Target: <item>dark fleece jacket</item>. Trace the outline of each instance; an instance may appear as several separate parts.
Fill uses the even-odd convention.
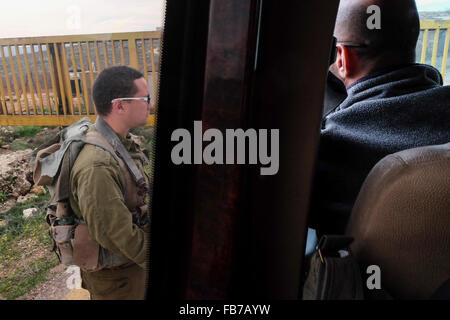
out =
[[[319,152],[312,196],[310,226],[317,229],[322,233],[343,233],[354,203],[365,178],[374,165],[386,155],[406,149],[422,146],[446,143],[450,141],[450,86],[442,86],[442,77],[436,69],[428,65],[413,64],[372,74],[359,80],[347,88],[347,98],[332,112],[325,117],[322,124]]]

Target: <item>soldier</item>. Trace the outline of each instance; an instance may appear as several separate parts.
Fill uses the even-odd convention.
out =
[[[146,291],[148,240],[148,207],[149,201],[148,188],[150,181],[149,176],[145,169],[148,159],[143,153],[135,136],[129,133],[130,128],[146,125],[151,107],[149,89],[142,73],[126,66],[115,66],[103,70],[97,78],[93,86],[93,97],[99,116],[95,124],[89,128],[88,133],[104,139],[100,145],[86,144],[80,152],[70,173],[70,205],[75,215],[88,227],[84,235],[82,229],[75,231],[75,241],[82,254],[81,273],[83,287],[89,291],[93,300],[132,299],[144,299]],[[106,144],[115,152],[110,152],[100,146]]]

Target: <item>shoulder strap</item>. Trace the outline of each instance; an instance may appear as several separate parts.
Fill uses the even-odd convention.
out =
[[[122,170],[126,170],[124,162],[118,157],[114,149],[98,131],[92,131],[87,133],[83,140],[83,143],[85,143],[93,145],[98,147],[110,153],[111,155],[116,161],[119,166]],[[125,182],[124,188],[122,191],[125,196],[126,193],[127,184],[127,180],[125,176],[124,175],[124,184]],[[125,174],[125,172],[122,173]]]
[[[118,155],[125,163],[138,187],[141,189],[148,190],[145,179],[142,174],[139,170],[126,149],[118,138],[115,132],[111,128],[101,117],[97,117],[95,124],[96,129],[111,146]]]

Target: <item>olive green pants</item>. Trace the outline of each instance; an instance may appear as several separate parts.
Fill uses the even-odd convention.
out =
[[[143,300],[145,297],[147,286],[147,272],[136,264],[120,269],[105,269],[95,272],[87,272],[81,271],[82,283],[82,287],[90,292],[91,300]]]

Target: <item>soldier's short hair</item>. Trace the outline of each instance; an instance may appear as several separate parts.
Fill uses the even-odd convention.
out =
[[[127,97],[131,97],[135,95],[138,89],[133,81],[145,76],[139,71],[127,66],[114,66],[105,69],[98,75],[93,85],[92,94],[93,94],[93,98],[98,114],[105,116],[111,112],[112,105],[111,101],[116,98]]]

